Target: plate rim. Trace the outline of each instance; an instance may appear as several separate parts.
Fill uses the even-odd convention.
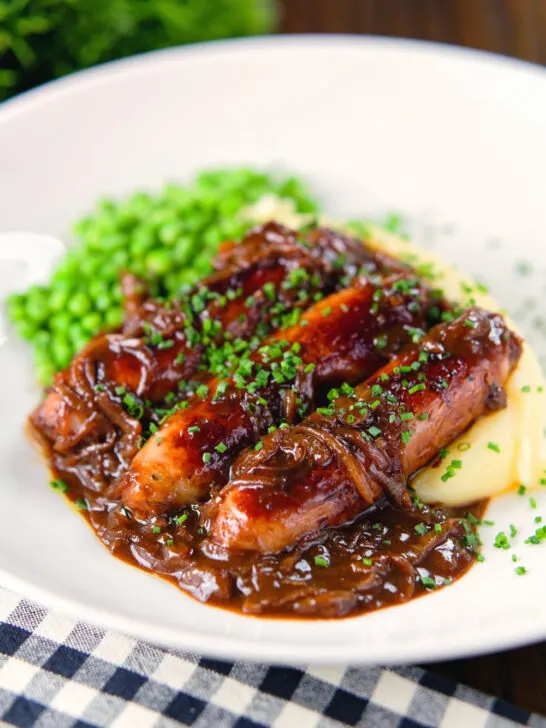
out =
[[[26,107],[42,102],[46,103],[76,88],[101,82],[105,77],[137,71],[155,62],[191,62],[195,60],[209,58],[216,54],[229,54],[242,50],[285,50],[328,46],[330,50],[365,47],[381,50],[398,48],[418,54],[428,53],[465,61],[497,65],[546,80],[546,67],[533,62],[486,50],[435,41],[384,36],[333,33],[329,34],[312,33],[304,34],[295,34],[249,36],[193,43],[144,52],[102,63],[75,71],[59,78],[52,79],[0,102],[0,123],[9,117],[27,111]]]

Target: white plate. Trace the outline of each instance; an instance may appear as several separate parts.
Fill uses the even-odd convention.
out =
[[[102,195],[124,193],[140,186],[155,187],[167,178],[187,178],[200,167],[245,163],[293,170],[311,180],[333,214],[352,216],[393,208],[413,214],[418,237],[493,284],[493,293],[516,314],[540,354],[546,355],[545,340],[537,327],[546,262],[546,75],[538,68],[488,55],[408,42],[334,37],[292,37],[230,42],[158,53],[102,67],[44,87],[0,107],[0,223],[2,230],[23,229],[66,237],[67,225]],[[225,657],[279,662],[384,663],[437,659],[497,649],[546,637],[544,546],[523,546],[524,537],[534,531],[533,516],[546,510],[546,493],[538,492],[539,510],[532,512],[527,499],[515,495],[495,501],[488,515],[499,525],[484,532],[486,561],[453,586],[405,605],[365,616],[337,621],[276,621],[242,616],[199,604],[169,584],[113,559],[85,525],[48,486],[46,471],[22,433],[25,416],[38,399],[26,346],[10,339],[1,349],[0,407],[0,582],[73,615],[162,644]],[[530,572],[522,578],[515,575],[509,553],[492,548],[493,533],[512,522],[522,529],[515,549]],[[2,263],[3,279],[24,284],[21,272]],[[520,260],[534,260],[534,270],[522,277],[514,272]]]

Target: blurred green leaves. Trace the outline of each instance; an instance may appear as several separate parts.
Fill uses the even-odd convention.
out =
[[[146,51],[199,41],[259,34],[269,32],[274,29],[276,18],[275,0],[0,0],[0,100],[56,77],[103,62]]]

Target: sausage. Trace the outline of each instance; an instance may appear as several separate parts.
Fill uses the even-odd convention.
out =
[[[308,306],[314,295],[323,290],[328,292],[346,284],[363,265],[370,272],[386,269],[400,270],[400,264],[383,255],[374,253],[360,241],[331,231],[318,229],[303,235],[273,223],[252,230],[239,245],[233,245],[219,254],[215,267],[222,267],[180,301],[171,304],[145,297],[134,278],[126,277],[126,321],[121,333],[101,334],[93,339],[63,372],[57,375],[44,400],[30,417],[31,428],[58,452],[64,452],[93,441],[102,443],[111,430],[107,416],[96,396],[97,389],[107,389],[115,399],[115,388],[122,388],[153,404],[160,403],[180,382],[195,375],[212,345],[227,339],[250,338],[254,333],[263,336]]]
[[[316,392],[325,386],[358,381],[383,364],[424,326],[430,299],[429,291],[413,277],[395,274],[388,277],[361,277],[350,287],[330,296],[309,309],[297,325],[274,335],[238,368],[249,372],[246,378],[231,377],[226,380],[211,380],[203,398],[196,397],[186,409],[179,409],[136,455],[130,469],[114,487],[112,497],[121,497],[125,505],[140,518],[175,510],[192,501],[207,498],[213,489],[223,486],[228,479],[230,465],[241,450],[253,443],[272,426],[301,419],[313,405]]]
[[[408,479],[475,420],[489,411],[506,405],[502,388],[521,354],[521,341],[507,328],[502,316],[471,308],[453,322],[437,326],[417,344],[413,344],[351,393],[338,396],[327,410],[317,411],[297,426],[276,431],[263,438],[261,450],[244,452],[234,465],[232,480],[209,506],[206,516],[212,539],[226,549],[277,552],[320,529],[350,522],[385,494],[400,508],[412,508]]]

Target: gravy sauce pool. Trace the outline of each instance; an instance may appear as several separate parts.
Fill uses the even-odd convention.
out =
[[[480,544],[476,526],[484,514],[488,501],[484,500],[464,508],[432,508],[419,503],[414,513],[399,511],[384,500],[349,525],[324,531],[279,554],[268,555],[228,552],[209,540],[201,522],[201,505],[192,505],[174,517],[159,517],[152,523],[140,523],[129,517],[120,502],[110,500],[83,485],[74,474],[55,467],[55,452],[49,450],[46,454],[53,475],[68,485],[66,497],[75,504],[87,503],[87,509],[79,509],[99,538],[112,554],[123,561],[167,579],[200,601],[247,614],[266,616],[336,618],[360,614],[404,602],[448,585],[465,574],[477,559]]]

